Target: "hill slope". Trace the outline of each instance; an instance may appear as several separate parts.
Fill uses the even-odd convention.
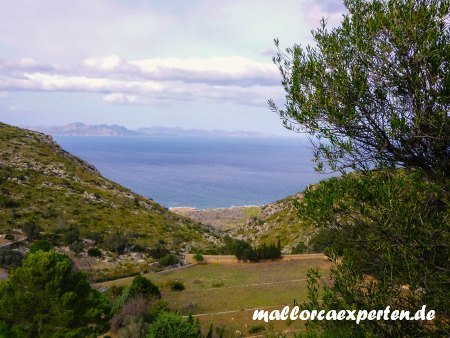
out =
[[[39,226],[43,231],[53,231],[61,228],[73,226],[79,228],[83,236],[93,232],[99,232],[105,234],[118,232],[126,234],[135,243],[150,245],[165,243],[171,248],[179,249],[189,244],[202,246],[215,241],[218,236],[211,228],[172,213],[152,200],[143,197],[101,176],[93,166],[66,152],[48,136],[41,133],[26,130],[0,123],[0,231],[4,233],[9,229],[19,228],[30,222]]]
[[[294,202],[302,199],[302,193],[290,196],[278,201],[262,206],[257,216],[251,218],[244,224],[239,225],[230,231],[231,236],[244,239],[256,245],[264,243],[276,243],[279,238],[283,248],[283,252],[290,253],[293,247],[300,242],[307,242],[315,231],[311,225],[307,224],[300,219],[297,213]]]

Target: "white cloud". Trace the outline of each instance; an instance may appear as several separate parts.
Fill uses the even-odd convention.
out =
[[[108,103],[129,104],[135,104],[139,103],[138,97],[135,95],[128,95],[121,93],[112,93],[103,97],[103,101]]]
[[[280,91],[278,70],[272,63],[263,63],[243,57],[211,58],[202,59],[198,58],[181,59],[177,58],[158,58],[127,61],[115,55],[102,58],[88,58],[78,66],[65,67],[50,65],[42,65],[30,60],[9,61],[1,63],[0,74],[0,90],[9,91],[47,91],[103,93],[103,101],[108,103],[129,104],[144,104],[159,101],[184,100],[197,100],[230,101],[242,104],[266,104],[267,99],[274,96],[279,97]]]
[[[190,58],[186,59],[174,58],[157,58],[134,60],[129,61],[122,59],[116,55],[113,55],[102,58],[92,58],[86,59],[83,63],[87,71],[96,74],[123,75],[121,76],[137,77],[162,81],[173,81],[192,82],[216,84],[239,84],[247,86],[254,85],[273,85],[279,83],[279,75],[278,70],[274,64],[259,62],[251,59],[238,56],[226,57],[204,58]]]

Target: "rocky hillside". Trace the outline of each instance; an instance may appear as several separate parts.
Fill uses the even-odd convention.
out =
[[[66,152],[47,135],[14,127],[0,123],[0,233],[7,233],[14,229],[19,229],[30,224],[38,225],[43,232],[52,232],[62,228],[75,227],[79,229],[82,235],[88,237],[93,233],[110,234],[118,232],[127,236],[133,243],[151,246],[162,243],[170,248],[181,249],[189,245],[203,246],[215,242],[218,237],[217,233],[209,227],[173,213],[151,200],[141,196],[101,176],[93,166]]]
[[[261,207],[257,206],[235,206],[237,207],[226,208],[204,209],[200,209],[185,207],[181,207],[171,208],[170,210],[177,214],[190,218],[194,220],[213,227],[217,229],[227,231],[235,228],[239,226],[244,226],[249,220],[258,216],[260,212]]]
[[[293,247],[300,242],[307,242],[314,232],[313,227],[301,221],[295,208],[294,201],[300,201],[303,195],[299,193],[276,202],[262,206],[257,216],[251,218],[244,224],[238,226],[230,230],[230,235],[239,238],[244,239],[256,245],[258,244],[275,242],[280,238],[284,253],[290,253]]]

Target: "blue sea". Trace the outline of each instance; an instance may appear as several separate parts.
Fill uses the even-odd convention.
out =
[[[137,137],[60,137],[54,138],[64,149],[95,165],[102,175],[140,194],[151,198],[167,207],[194,207],[200,209],[250,205],[262,205],[278,200],[302,190],[309,184],[317,182],[326,177],[315,172],[312,157],[312,151],[308,142],[299,138],[255,138],[167,136]]]

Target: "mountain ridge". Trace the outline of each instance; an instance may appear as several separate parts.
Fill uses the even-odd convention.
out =
[[[148,136],[193,136],[202,137],[206,136],[225,137],[245,137],[266,138],[273,137],[273,135],[268,133],[245,131],[228,131],[216,129],[211,130],[197,129],[186,129],[179,127],[165,127],[159,126],[143,127],[133,130],[120,125],[108,125],[104,124],[94,125],[89,125],[79,122],[76,122],[65,125],[59,126],[23,126],[27,129],[55,136],[112,136],[116,137],[125,136],[141,137]]]

